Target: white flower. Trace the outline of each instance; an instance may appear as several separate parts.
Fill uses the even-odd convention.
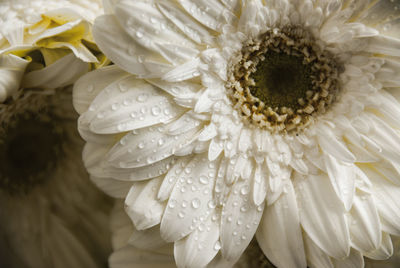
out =
[[[83,74],[87,72],[97,59],[92,53],[96,51],[95,47],[86,53],[80,54],[90,42],[90,23],[77,17],[69,20],[70,16],[77,16],[77,12],[66,9],[51,9],[63,7],[66,1],[1,1],[0,6],[0,27],[3,35],[0,36],[0,210],[0,267],[104,267],[107,263],[107,257],[111,249],[108,226],[110,201],[91,184],[81,160],[81,152],[83,144],[76,129],[77,115],[72,106],[71,84]],[[67,15],[65,23],[56,19]],[[93,57],[83,59],[82,54]],[[89,41],[82,46],[85,38]],[[32,23],[31,18],[39,18]]]
[[[102,7],[97,0],[87,1],[83,0],[73,1],[59,0],[45,1],[37,0],[33,1],[23,0],[7,0],[0,3],[0,102],[2,102],[17,91],[20,86],[24,87],[28,86],[32,87],[53,88],[61,87],[72,83],[85,71],[89,70],[92,64],[97,67],[105,63],[106,59],[98,50],[92,39],[91,32],[91,24],[96,16],[102,14]],[[21,81],[22,76],[25,71],[30,73]]]
[[[74,107],[81,114],[78,127],[82,136],[87,142],[83,155],[86,167],[98,185],[114,197],[125,198],[126,210],[137,230],[148,230],[149,236],[160,230],[162,239],[174,243],[175,260],[179,267],[200,267],[235,263],[255,235],[266,257],[277,267],[331,267],[336,266],[363,267],[363,256],[379,260],[388,258],[393,250],[390,235],[400,235],[400,154],[400,105],[389,92],[400,90],[400,43],[396,23],[398,4],[387,1],[262,1],[188,0],[170,1],[120,0],[110,13],[96,18],[93,33],[97,45],[115,65],[94,71],[79,80],[74,89]],[[129,263],[127,254],[120,256],[122,263]]]

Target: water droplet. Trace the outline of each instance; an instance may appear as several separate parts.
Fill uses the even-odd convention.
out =
[[[237,236],[238,232],[237,234],[237,231],[233,231],[232,234],[233,236]]]
[[[156,116],[160,114],[161,112],[161,111],[160,107],[156,106],[154,106],[151,110],[153,115]]]
[[[245,205],[241,207],[240,210],[242,212],[246,212],[248,209],[246,205]]]
[[[183,211],[181,211],[178,213],[178,217],[182,219],[185,217],[185,212]]]
[[[132,118],[136,118],[137,116],[137,112],[133,112],[131,113],[130,114],[131,119]]]
[[[144,142],[140,142],[138,145],[138,147],[139,149],[143,149],[145,146]]]
[[[207,176],[203,175],[201,175],[199,179],[200,183],[204,185],[207,185],[209,182],[209,178]]]
[[[171,199],[170,201],[169,199],[169,204],[167,205],[171,208],[174,208],[176,205],[177,201],[175,199]]]
[[[215,208],[216,206],[216,204],[214,200],[210,200],[208,203],[208,207],[211,209]]]
[[[137,97],[137,101],[140,102],[144,102],[148,99],[148,95],[147,93],[143,93],[141,94]]]
[[[213,248],[215,249],[213,250],[219,251],[221,249],[221,245],[220,241],[216,241],[216,243],[215,243]]]
[[[185,200],[183,200],[181,206],[184,208],[188,207],[187,206],[187,201]]]
[[[184,171],[186,174],[190,174],[192,170],[191,169],[190,167],[186,167],[184,170]]]
[[[247,195],[249,192],[249,186],[246,185],[244,186],[240,189],[240,193],[243,195]]]
[[[140,39],[141,38],[144,36],[142,32],[138,31],[136,33],[136,37]]]
[[[113,105],[112,103],[111,109],[115,111],[119,108],[119,104],[118,103],[114,103]]]
[[[196,198],[192,200],[191,204],[194,209],[196,209],[200,207],[201,203],[201,201],[197,198]]]

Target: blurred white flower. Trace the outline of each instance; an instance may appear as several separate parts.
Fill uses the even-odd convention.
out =
[[[80,114],[78,129],[87,142],[83,154],[86,167],[99,187],[114,197],[125,198],[125,209],[136,229],[154,236],[159,232],[163,240],[174,243],[175,261],[179,267],[230,266],[237,261],[255,235],[264,254],[277,267],[364,267],[364,256],[378,260],[389,258],[394,250],[390,235],[400,235],[400,134],[400,105],[390,92],[400,90],[400,43],[398,27],[398,4],[393,1],[347,1],[177,0],[142,0],[132,1],[120,0],[94,22],[93,34],[97,45],[115,65],[94,71],[81,78],[74,87],[74,106]],[[129,266],[129,253],[114,256],[114,261]],[[146,243],[146,238],[134,243]]]
[[[83,1],[79,3],[96,4],[97,8],[84,13],[88,20],[79,17],[77,12],[87,10],[68,1],[1,1],[0,7],[0,112],[0,267],[18,268],[23,267],[41,268],[54,267],[106,267],[108,255],[111,251],[109,225],[110,200],[92,185],[81,160],[82,141],[76,129],[77,115],[72,106],[71,84],[78,78],[96,65],[103,58],[91,40],[89,19],[93,20],[99,6],[94,1]]]
[[[91,32],[91,24],[96,16],[102,14],[101,5],[96,0],[88,1],[84,0],[78,1],[55,0],[49,1],[7,0],[0,3],[0,103],[5,100],[14,93],[20,86],[27,87],[57,88],[70,84],[78,78],[82,73],[87,71],[92,67],[97,67],[105,63],[106,59],[98,50],[92,39]],[[23,72],[28,73],[21,82]]]

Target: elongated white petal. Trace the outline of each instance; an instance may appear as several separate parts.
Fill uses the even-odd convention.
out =
[[[121,131],[129,131],[137,128],[141,128],[157,124],[161,122],[167,122],[179,115],[183,111],[178,107],[176,107],[170,97],[159,89],[132,76],[131,76],[115,82],[105,88],[94,100],[86,113],[86,117],[90,123],[90,128],[93,132],[101,134],[117,133]]]
[[[231,23],[235,20],[235,16],[225,7],[218,1],[214,0],[197,0],[199,1],[191,0],[186,1],[180,0],[178,1],[184,9],[193,17],[205,26],[213,30],[219,30],[223,25],[227,23]]]
[[[307,267],[306,259],[303,242],[302,234],[299,217],[296,196],[291,182],[288,182],[285,186],[285,193],[273,204],[266,207],[260,225],[256,234],[259,245],[269,260],[277,267],[291,267],[295,268],[300,267]]]
[[[343,204],[339,200],[330,183],[326,174],[312,175],[302,179],[298,178],[295,180],[296,194],[299,200],[300,214],[300,218],[301,224],[308,236],[322,249],[331,256],[341,259],[348,256],[350,248],[350,241],[348,225],[345,217]],[[334,236],[330,234],[335,234]]]
[[[77,80],[80,76],[86,73],[89,69],[89,65],[81,60],[76,58],[74,54],[69,54],[50,65],[40,70],[30,72],[24,76],[21,87],[33,88],[36,87],[49,89],[63,87],[71,84]]]
[[[96,42],[99,47],[107,56],[109,58],[121,68],[130,73],[140,75],[147,75],[151,73],[144,64],[145,62],[150,61],[154,64],[156,64],[160,67],[157,69],[169,69],[168,64],[164,59],[153,54],[147,48],[143,47],[134,41],[123,29],[112,15],[104,15],[97,18],[95,22],[96,22],[93,28],[93,35]]]
[[[355,169],[352,164],[348,164],[342,163],[333,157],[329,155],[325,155],[324,158],[327,171],[332,185],[336,193],[343,203],[346,209],[346,210],[350,210],[353,203],[353,199],[355,190]]]
[[[360,193],[355,196],[353,208],[351,209],[349,222],[350,226],[350,230],[352,241],[356,248],[365,252],[373,251],[379,247],[381,243],[381,226],[380,221],[373,197],[370,194]]]
[[[306,235],[303,235],[304,239],[305,248],[307,256],[307,260],[311,268],[334,268],[334,266],[329,256],[314,243],[313,240]]]
[[[235,183],[226,203],[223,208],[221,223],[221,249],[222,255],[225,259],[235,261],[238,259],[250,242],[253,237],[258,226],[261,218],[265,203],[259,206],[256,206],[251,203],[246,201],[246,198],[250,198],[250,184],[248,180],[244,181],[239,181]]]
[[[133,246],[139,249],[152,250],[156,250],[160,248],[165,246],[167,243],[161,238],[160,233],[160,227],[161,226],[157,225],[155,226],[145,230],[140,230],[142,231],[136,230],[136,229],[132,231],[129,237],[128,243]]]
[[[16,56],[11,54],[0,55],[0,103],[6,100],[8,96],[9,96],[13,93],[19,88],[22,77],[26,67],[29,63],[29,61]]]
[[[151,127],[142,129],[129,133],[117,144],[110,150],[107,156],[109,162],[118,167],[127,167],[134,168],[146,166],[161,160],[167,158],[175,153],[175,151],[182,148],[191,142],[196,137],[195,135],[199,129],[198,127],[180,135],[173,136],[166,134],[165,128],[159,127]]]
[[[132,220],[138,230],[147,229],[160,223],[162,215],[164,211],[166,204],[158,202],[156,198],[157,192],[160,186],[162,180],[160,176],[159,178],[153,179],[146,182],[138,182],[134,183],[127,196],[125,200],[126,207],[126,211],[129,216]]]
[[[393,246],[392,241],[390,235],[384,232],[382,234],[382,242],[379,248],[373,251],[366,253],[365,252],[363,253],[366,257],[377,260],[385,260],[392,256],[393,252]]]
[[[207,219],[207,215],[213,211],[215,207],[212,196],[212,191],[215,182],[216,166],[214,162],[209,162],[204,154],[194,157],[190,163],[186,166],[179,176],[169,199],[168,204],[164,213],[161,224],[161,234],[164,240],[171,242],[176,241],[182,238],[193,231]]]
[[[161,185],[157,196],[160,201],[164,201],[168,199],[171,193],[180,174],[183,170],[190,160],[189,156],[188,158],[179,158],[177,161],[165,176]]]
[[[167,0],[168,1],[159,1],[158,6],[160,10],[164,15],[166,17],[170,20],[184,33],[190,38],[194,41],[200,44],[203,43],[213,44],[213,40],[214,38],[210,32],[200,24],[198,23],[191,17],[185,13],[171,1]]]
[[[207,220],[199,225],[191,234],[175,243],[174,253],[176,261],[178,267],[206,267],[209,262],[215,257],[219,250],[219,237],[220,229],[219,224],[212,215],[209,215]]]
[[[84,113],[89,107],[91,103],[95,98],[103,89],[116,80],[121,79],[129,74],[114,65],[112,65],[91,72],[77,80],[74,85],[73,94],[73,102],[75,110],[80,114]]]
[[[363,268],[364,266],[364,262],[363,255],[358,251],[354,249],[351,249],[350,251],[350,255],[346,258],[341,260],[335,259],[332,260],[334,267],[341,268]]]

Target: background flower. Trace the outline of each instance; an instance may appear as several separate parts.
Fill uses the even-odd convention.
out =
[[[74,87],[74,107],[80,114],[78,129],[87,142],[84,151],[85,164],[96,184],[113,197],[125,198],[125,209],[136,229],[156,236],[159,230],[162,240],[174,243],[175,260],[179,267],[231,265],[237,261],[255,235],[260,246],[270,261],[279,267],[329,267],[338,266],[363,267],[363,256],[379,260],[388,258],[394,252],[390,235],[400,235],[399,172],[400,137],[398,131],[400,114],[399,103],[389,92],[399,90],[399,41],[396,29],[398,4],[390,1],[190,1],[121,1],[110,8],[109,13],[96,19],[93,32],[97,45],[115,65],[94,71],[80,79]]]
[[[0,267],[106,267],[108,255],[110,251],[109,216],[111,201],[94,187],[89,180],[81,160],[81,152],[83,144],[76,129],[77,114],[72,107],[71,83],[89,70],[101,65],[103,57],[91,40],[90,21],[101,12],[99,4],[92,1],[78,1],[74,4],[70,1],[1,1],[0,9],[0,163]]]

